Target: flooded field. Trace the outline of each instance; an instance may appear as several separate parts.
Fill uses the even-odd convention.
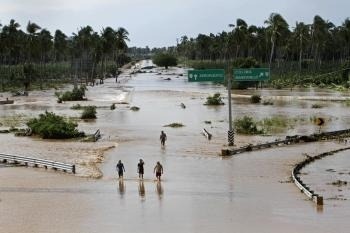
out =
[[[224,86],[206,83],[188,83],[185,69],[173,68],[167,71],[155,69],[150,73],[131,75],[126,71],[118,80],[108,79],[105,84],[88,88],[87,97],[89,101],[58,104],[54,95],[55,90],[30,93],[30,97],[16,97],[14,105],[0,105],[0,121],[3,129],[13,126],[22,128],[26,120],[47,110],[76,119],[80,129],[90,133],[101,130],[102,139],[96,143],[73,141],[67,142],[16,137],[10,134],[0,134],[0,153],[6,153],[31,156],[78,164],[78,175],[74,176],[38,169],[0,166],[0,232],[140,232],[233,232],[344,232],[350,225],[347,220],[350,216],[350,208],[348,198],[349,186],[342,187],[340,191],[328,183],[338,180],[350,180],[347,151],[340,155],[326,158],[305,169],[305,180],[325,194],[325,206],[319,210],[289,181],[293,166],[304,159],[303,152],[312,155],[344,147],[344,143],[334,142],[322,142],[282,147],[238,155],[227,158],[219,157],[220,151],[226,144],[226,134],[228,127],[227,105],[215,107],[203,105],[208,95],[220,92],[227,103],[227,95]],[[282,131],[272,135],[258,136],[235,135],[237,146],[283,138],[287,135],[317,133],[319,129],[312,120],[316,117],[326,118],[325,131],[349,128],[350,123],[349,108],[344,101],[350,94],[315,89],[299,90],[263,90],[234,90],[233,101],[233,114],[235,118],[247,115],[259,120],[276,116],[288,119],[291,123]],[[97,105],[97,120],[85,122],[78,119],[80,112],[69,108],[76,103],[83,105]],[[154,182],[153,168],[158,160],[165,166],[162,183]],[[123,160],[126,170],[124,182],[117,182],[115,167],[118,160]],[[272,100],[274,105],[250,104],[249,97],[253,94],[261,94],[264,100]],[[145,178],[142,183],[137,177],[137,162],[141,157],[145,162]],[[168,137],[165,148],[161,148],[159,138],[160,130],[165,130]],[[210,142],[201,134],[203,127],[214,135]],[[174,122],[182,123],[185,127],[177,128],[163,127]],[[130,111],[131,106],[138,106],[140,111]],[[112,103],[116,104],[116,110],[109,110]],[[316,102],[322,108],[312,108]],[[187,108],[181,108],[182,102]],[[144,62],[141,66],[151,64]]]

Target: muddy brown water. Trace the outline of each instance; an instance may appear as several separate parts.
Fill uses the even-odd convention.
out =
[[[211,107],[202,105],[208,95],[219,91],[224,97],[227,93],[222,86],[209,84],[187,83],[183,69],[172,69],[168,72],[156,70],[152,73],[140,74],[130,77],[126,73],[117,85],[114,79],[106,80],[105,84],[89,89],[87,94],[90,101],[79,103],[99,106],[97,121],[79,123],[81,129],[90,132],[100,129],[103,137],[97,144],[84,144],[80,142],[60,142],[0,135],[2,142],[0,146],[1,152],[37,156],[80,164],[79,177],[38,169],[19,167],[0,167],[0,232],[193,232],[323,232],[346,232],[349,226],[350,208],[348,200],[326,199],[324,209],[318,209],[290,182],[290,174],[294,165],[304,159],[303,153],[316,154],[343,147],[342,143],[330,142],[296,145],[253,152],[222,159],[218,154],[226,141],[227,119],[227,106]],[[257,90],[237,91],[233,101],[234,117],[248,115],[260,118],[276,115],[307,119],[314,116],[323,116],[329,119],[324,130],[346,129],[349,122],[348,109],[342,102],[320,102],[327,107],[320,109],[311,109],[312,101],[296,99],[290,96],[340,96],[336,93],[314,90],[300,90],[297,95],[289,90],[262,90],[269,99],[279,95],[279,103],[271,106],[253,105],[237,95],[252,94]],[[79,116],[79,112],[68,109],[74,103],[58,104],[52,96],[54,91],[34,92],[31,99],[19,98],[13,106],[0,106],[0,118],[16,114],[34,117],[46,109],[68,116]],[[274,136],[250,136],[236,135],[236,143],[240,145],[282,138],[287,134],[300,133],[311,133],[319,129],[305,119],[287,131]],[[329,182],[323,180],[323,170],[332,168],[339,172],[347,169],[340,166],[350,160],[344,155],[331,157],[337,162],[331,166],[327,163],[309,167],[310,184],[317,185]],[[123,160],[126,170],[124,182],[120,183],[116,179],[115,164],[119,159]],[[153,167],[158,160],[163,164],[165,173],[160,184],[154,181]],[[137,178],[137,162],[141,157],[145,162],[145,180],[141,183]],[[165,149],[160,147],[159,134],[163,129],[168,136]],[[175,129],[162,127],[172,122],[182,122],[186,127]],[[201,132],[203,127],[213,134],[213,140],[208,142]],[[103,175],[101,179],[84,178],[96,172]],[[110,111],[109,105],[125,101],[129,104],[117,104],[116,110]],[[96,156],[103,154],[103,163],[96,163]],[[320,189],[330,193],[329,185],[321,185]],[[130,106],[137,106],[141,109],[136,112],[130,110]],[[103,147],[116,146],[100,154]],[[186,109],[181,108],[180,103],[185,103]],[[211,125],[204,124],[208,120],[212,121]]]

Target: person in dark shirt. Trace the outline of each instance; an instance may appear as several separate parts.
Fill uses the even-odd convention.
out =
[[[161,143],[161,146],[165,146],[165,142],[167,139],[167,137],[165,133],[163,132],[165,131],[161,131],[160,139]]]
[[[121,160],[119,160],[116,166],[116,169],[118,173],[119,179],[123,178],[123,174],[125,171],[125,169],[123,163],[122,164]]]
[[[144,171],[144,161],[141,159],[140,159],[138,164],[137,167],[138,165],[138,170],[139,178],[142,179],[143,179]]]

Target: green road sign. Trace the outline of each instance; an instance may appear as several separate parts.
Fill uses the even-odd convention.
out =
[[[189,70],[188,73],[188,81],[191,82],[204,82],[208,81],[217,82],[222,82],[224,81],[225,73],[223,69],[208,69],[204,70]]]
[[[252,68],[250,69],[234,69],[233,73],[234,75],[234,80],[237,81],[264,81],[269,79],[270,77],[270,73],[268,68]]]

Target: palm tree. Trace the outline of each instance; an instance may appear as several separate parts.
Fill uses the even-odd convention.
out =
[[[130,41],[128,37],[129,33],[128,32],[125,28],[121,27],[116,31],[116,41],[117,57],[117,61],[120,66],[123,62],[123,54],[124,56],[126,52],[128,47],[126,41]]]
[[[343,22],[341,30],[341,34],[345,43],[344,44],[344,55],[345,59],[350,59],[350,19],[348,18]]]
[[[101,71],[101,75],[102,81],[105,76],[106,71],[107,59],[109,57],[113,59],[115,56],[117,44],[117,34],[115,30],[110,27],[106,27],[108,28],[103,29],[101,33],[101,40],[102,58]]]
[[[32,59],[36,54],[38,52],[37,50],[36,43],[37,31],[41,29],[41,27],[36,24],[29,21],[26,29],[29,34],[29,47],[28,49],[29,53],[28,57],[29,61],[30,64],[32,60]]]
[[[93,46],[94,38],[93,38],[95,33],[90,25],[85,27],[82,27],[78,32],[78,34],[73,34],[72,48],[71,52],[73,55],[74,62],[73,62],[76,69],[76,73],[77,73],[80,79],[80,80],[82,84],[82,78],[83,74],[85,74],[85,78],[86,84],[88,81],[89,71],[90,71],[93,59]]]
[[[54,39],[54,61],[59,61],[65,58],[65,56],[68,46],[67,36],[60,30],[56,30],[55,32]]]
[[[40,89],[42,89],[42,79],[44,75],[43,72],[45,65],[49,59],[53,44],[52,39],[51,33],[48,30],[44,29],[38,34],[39,45],[40,51],[40,64],[41,68],[40,77]]]
[[[296,26],[294,30],[294,35],[293,39],[295,39],[298,43],[299,41],[299,73],[300,73],[302,68],[302,64],[303,48],[306,41],[308,40],[309,36],[310,29],[310,25],[306,25],[302,22],[298,23],[299,22],[296,22]]]
[[[314,56],[315,70],[321,62],[321,53],[327,40],[327,38],[329,34],[329,29],[333,27],[334,27],[334,25],[320,17],[321,16],[316,15],[314,18],[312,26],[312,36],[313,42]]]
[[[3,59],[6,63],[10,64],[17,63],[19,59],[20,48],[19,33],[18,27],[19,29],[20,25],[21,24],[17,23],[14,19],[11,19],[9,25],[5,25],[2,29],[2,33],[3,55]]]
[[[281,36],[284,31],[288,31],[288,24],[285,20],[280,14],[276,13],[271,13],[269,19],[265,21],[265,25],[266,23],[268,25],[267,29],[270,34],[271,49],[269,63],[269,69],[271,69],[271,66],[277,40],[279,36]]]
[[[247,23],[242,19],[238,18],[236,21],[236,26],[232,24],[229,24],[230,27],[234,27],[235,26],[233,33],[233,37],[236,44],[236,53],[235,57],[237,58],[239,54],[241,46],[246,40],[247,39],[248,27]]]

